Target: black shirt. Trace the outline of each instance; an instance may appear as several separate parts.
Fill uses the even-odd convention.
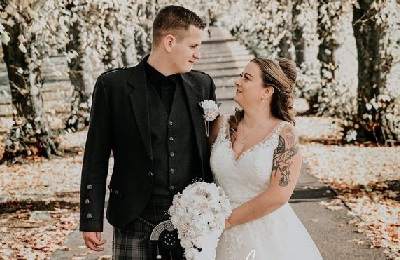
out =
[[[147,59],[144,64],[147,82],[148,87],[153,87],[156,91],[160,97],[169,115],[171,109],[171,105],[173,101],[176,87],[176,81],[178,80],[179,74],[173,74],[167,77],[162,74],[149,64],[148,64]]]

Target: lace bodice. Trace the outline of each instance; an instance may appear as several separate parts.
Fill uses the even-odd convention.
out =
[[[274,151],[278,144],[279,136],[280,132],[288,122],[281,122],[273,131],[273,132],[260,142],[242,153],[236,161],[229,133],[229,126],[228,122],[229,116],[224,116],[217,138],[212,147],[211,160],[211,167],[217,184],[224,189],[234,208],[253,198],[268,188],[272,169],[273,157]]]
[[[320,253],[288,202],[279,208],[261,218],[225,229],[220,238],[217,249],[216,260],[242,260],[246,259],[263,260],[267,259],[280,260],[301,260],[305,259],[314,260],[322,260]],[[270,134],[257,144],[242,153],[236,161],[229,133],[228,116],[224,116],[216,141],[212,147],[211,160],[211,167],[217,184],[224,189],[234,209],[235,208],[250,200],[269,188],[274,153],[279,141],[279,135],[288,122],[281,122]]]

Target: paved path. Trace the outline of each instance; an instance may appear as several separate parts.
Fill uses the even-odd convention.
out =
[[[296,213],[314,240],[322,255],[325,260],[381,260],[386,259],[382,249],[371,249],[368,244],[359,245],[352,241],[360,240],[363,241],[367,240],[366,236],[357,232],[357,228],[345,224],[353,218],[347,214],[350,212],[345,208],[335,211],[329,210],[319,203],[322,201],[329,201],[336,195],[328,187],[322,184],[315,178],[309,175],[304,169],[300,176],[299,182],[290,202]],[[81,233],[77,230],[72,233],[65,244],[71,250],[58,252],[50,259],[73,259],[78,260],[83,259],[87,260],[106,259],[110,259],[112,243],[112,229],[105,219],[105,231],[102,236],[107,240],[105,252],[93,253],[84,247],[82,240]],[[307,187],[307,189],[302,188]]]
[[[345,208],[334,211],[329,210],[319,203],[323,201],[330,201],[335,195],[333,191],[310,175],[303,168],[298,184],[290,202],[295,211],[314,240],[325,260],[379,260],[386,259],[382,249],[370,249],[368,244],[359,245],[351,241],[362,240],[367,240],[365,235],[357,233],[357,229],[345,223],[353,218],[348,215],[349,211]],[[203,52],[202,58],[195,68],[210,74],[216,82],[218,99],[222,103],[221,108],[223,113],[231,112],[234,107],[233,97],[234,93],[233,80],[252,57],[244,47],[230,37],[228,33],[217,28],[212,28],[211,39],[205,41],[202,48]],[[104,259],[110,259],[112,242],[112,230],[105,219],[105,231],[102,236],[107,240],[105,251],[100,253],[92,253],[83,246],[81,233],[77,230],[72,233],[65,244],[71,250],[56,252],[51,259],[83,259],[87,260]]]

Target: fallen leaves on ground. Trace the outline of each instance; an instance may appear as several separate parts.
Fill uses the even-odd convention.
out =
[[[82,166],[82,155],[50,160],[37,158],[26,164],[0,165],[0,202],[2,206],[0,213],[0,259],[47,259],[57,250],[69,250],[69,248],[62,246],[69,234],[77,227],[79,214],[78,204],[81,164]],[[83,147],[85,132],[81,132],[62,137],[61,147],[69,148],[74,147],[79,148]]]
[[[31,219],[32,212],[28,210],[22,210],[14,213],[0,214],[0,253],[1,259],[49,259],[49,256],[57,250],[69,250],[63,244],[66,238],[77,226],[79,214],[78,207],[67,209],[56,209],[53,211],[45,211],[50,216],[42,219]]]
[[[16,200],[20,201],[24,200],[41,201],[54,200],[66,193],[77,193],[79,190],[82,159],[81,155],[76,157],[62,158],[50,160],[41,159],[31,163],[19,165],[19,164],[7,166],[7,165],[0,165],[0,203],[12,200]]]
[[[337,122],[338,119],[335,119],[327,117],[323,118],[319,117],[296,117],[296,128],[300,135],[301,140],[305,141],[312,140],[323,140],[327,141],[331,140],[334,141],[341,140],[343,136],[342,131],[342,127],[340,127],[340,123]]]
[[[78,209],[81,170],[82,166],[82,152],[87,132],[83,131],[76,133],[69,133],[60,137],[60,149],[69,152],[76,152],[75,156],[69,156],[49,160],[42,158],[32,158],[29,163],[9,165],[0,165],[0,202],[2,206],[0,210],[0,259],[49,259],[54,252],[58,250],[70,251],[68,247],[63,246],[68,235],[77,227],[79,220],[79,207]],[[108,255],[104,255],[101,259],[110,259]],[[114,161],[110,160],[110,170]]]
[[[400,176],[400,147],[371,147],[349,146],[326,146],[318,144],[306,144],[302,146],[302,151],[309,173],[317,177],[322,181],[328,184],[337,191],[339,195],[339,199],[343,200],[346,204],[360,219],[348,224],[357,225],[359,233],[364,233],[370,238],[373,247],[384,248],[391,257],[395,257],[400,255],[400,245],[399,241],[400,229],[400,202],[399,198]],[[327,208],[334,210],[338,209],[342,206],[329,204]]]

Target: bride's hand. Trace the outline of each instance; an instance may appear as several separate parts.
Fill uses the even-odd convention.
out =
[[[226,219],[225,222],[225,229],[228,229],[232,227],[231,222],[230,224],[229,219]]]

